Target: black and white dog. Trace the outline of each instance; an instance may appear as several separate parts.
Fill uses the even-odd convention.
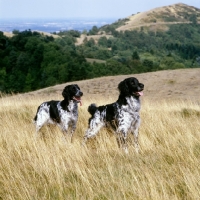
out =
[[[81,105],[81,98],[83,94],[77,84],[72,84],[74,85],[69,85],[65,87],[62,93],[63,98],[65,99],[61,101],[50,100],[52,101],[44,102],[38,107],[36,115],[34,119],[36,127],[36,132],[38,132],[44,124],[57,124],[65,134],[66,132],[67,134],[68,128],[71,128],[70,139],[72,139],[73,134],[76,128],[76,125],[78,117],[78,105],[76,104],[80,103]]]
[[[97,107],[95,104],[91,104],[88,108],[88,112],[91,114],[91,118],[89,120],[89,127],[84,137],[84,143],[91,137],[96,135],[101,128],[108,125],[113,128],[116,134],[119,147],[121,147],[128,153],[127,143],[126,139],[129,131],[134,134],[134,138],[136,151],[137,153],[139,149],[138,142],[138,131],[140,124],[140,113],[139,115],[140,107],[140,98],[143,94],[144,85],[135,78],[131,77],[126,79],[119,83],[118,88],[120,92],[118,99],[115,103]]]

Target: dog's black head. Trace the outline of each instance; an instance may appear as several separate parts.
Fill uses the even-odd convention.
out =
[[[69,85],[65,87],[62,93],[62,97],[63,96],[65,100],[70,101],[68,100],[73,100],[77,102],[80,102],[81,104],[81,98],[83,95],[83,91],[82,93],[78,85],[76,84],[72,84],[74,85]]]
[[[133,95],[138,97],[143,95],[144,84],[140,83],[139,82],[135,77],[132,77],[128,78],[119,83],[118,88],[120,92],[120,94],[122,94],[126,96],[131,96]]]

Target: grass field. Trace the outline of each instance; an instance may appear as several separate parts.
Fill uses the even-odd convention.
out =
[[[151,100],[146,97],[142,97],[141,117],[142,121],[140,131],[139,142],[141,150],[140,154],[135,153],[131,136],[129,139],[129,154],[125,154],[122,150],[117,147],[115,136],[103,129],[97,137],[89,141],[86,147],[81,146],[82,139],[87,126],[87,122],[89,115],[87,111],[87,107],[90,103],[95,102],[99,105],[113,102],[117,98],[98,98],[98,94],[92,97],[85,97],[83,106],[79,107],[79,117],[78,126],[72,143],[67,142],[62,133],[56,126],[46,127],[42,129],[38,138],[35,137],[35,128],[32,122],[34,116],[38,105],[44,101],[54,99],[61,99],[60,95],[52,93],[41,95],[28,95],[4,96],[0,100],[0,199],[7,200],[35,199],[44,200],[48,199],[65,200],[77,199],[86,200],[102,200],[143,199],[161,200],[177,199],[198,200],[200,195],[200,104],[190,101],[169,101],[161,100],[157,102]]]

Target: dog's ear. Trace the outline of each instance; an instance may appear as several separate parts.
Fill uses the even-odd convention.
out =
[[[64,98],[65,99],[69,99],[69,86],[66,86],[63,91],[62,94],[62,95]]]
[[[120,92],[120,93],[125,95],[129,94],[129,90],[126,79],[125,80],[119,83],[118,88]]]

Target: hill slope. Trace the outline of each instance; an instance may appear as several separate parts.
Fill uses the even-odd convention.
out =
[[[118,31],[133,30],[135,29],[138,30],[145,27],[152,31],[165,31],[169,30],[169,25],[176,24],[183,24],[200,23],[200,9],[198,8],[181,3],[177,3],[179,4],[174,4],[172,5],[155,8],[151,10],[134,14],[111,24],[100,27],[98,34],[99,35],[91,35],[89,36],[85,35],[81,35],[81,37],[77,39],[76,45],[80,45],[83,44],[84,39],[90,40],[92,38],[97,42],[100,38],[105,36],[107,39],[111,37],[113,37],[106,29],[111,30],[107,27],[114,27],[114,29]],[[104,33],[107,32],[107,34]]]
[[[59,38],[60,36],[53,34],[41,31],[34,30],[31,32],[37,32],[43,35],[51,37],[49,36],[51,36],[55,38]],[[13,33],[7,32],[3,32],[3,34],[7,37],[12,37],[15,35]]]
[[[123,25],[116,29],[119,31],[130,30],[140,27],[145,26],[155,26],[160,27],[165,25],[183,23],[191,23],[195,21],[198,23],[199,21],[200,23],[200,9],[196,8],[195,7],[180,3],[176,4],[170,5],[169,6],[165,6],[157,8],[144,12],[133,15],[128,17],[128,21]]]
[[[144,92],[144,98],[155,100],[171,99],[172,100],[185,100],[200,101],[200,86],[199,88],[200,82],[200,68],[196,69],[184,69],[174,70],[160,71],[148,73],[127,75],[113,76],[104,77],[87,80],[72,82],[58,85],[50,87],[33,92],[27,93],[27,95],[49,95],[49,93],[54,93],[56,97],[59,94],[61,99],[61,93],[64,87],[69,84],[73,83],[77,83],[81,88],[84,94],[83,101],[85,97],[88,99],[94,97],[98,98],[102,97],[106,99],[116,99],[118,95],[117,87],[120,81],[128,77],[134,76],[134,77],[138,78],[140,82],[144,83],[145,87]]]

